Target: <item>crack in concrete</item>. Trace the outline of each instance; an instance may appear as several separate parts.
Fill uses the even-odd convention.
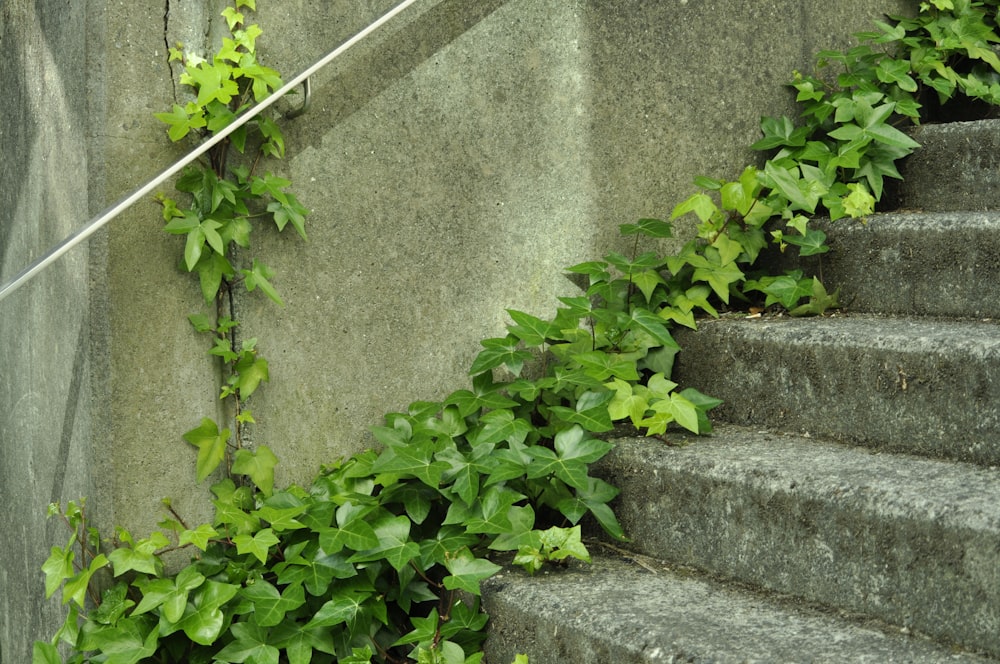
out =
[[[170,57],[171,46],[169,36],[170,0],[164,0],[163,29],[163,36],[165,51],[166,62],[168,69],[169,77],[171,81],[173,92],[173,98],[176,103],[177,100],[177,82],[174,75],[174,69],[171,62]]]

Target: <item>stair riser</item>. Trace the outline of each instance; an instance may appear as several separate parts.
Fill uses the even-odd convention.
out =
[[[653,557],[673,561],[726,577],[914,628],[937,639],[1000,655],[1000,543],[997,528],[932,517],[909,505],[893,505],[893,498],[864,487],[799,485],[778,473],[738,466],[714,465],[710,455],[699,455],[698,447],[707,443],[696,441],[688,448],[650,454],[651,440],[623,443],[599,468],[597,474],[611,478],[623,490],[614,507],[636,550]],[[733,444],[729,436],[719,444]]]
[[[874,215],[864,223],[855,220],[819,221],[814,224],[828,235],[830,253],[798,259],[793,251],[774,259],[780,269],[802,268],[809,276],[819,276],[830,290],[840,288],[840,303],[850,311],[890,314],[978,318],[1000,318],[1000,289],[994,288],[994,275],[1000,273],[1000,213],[897,214]]]
[[[753,321],[732,320],[704,322],[697,332],[679,331],[676,337],[682,348],[672,379],[727,402],[712,413],[715,420],[761,427],[829,436],[887,451],[904,451],[922,455],[969,461],[985,465],[1000,465],[1000,342],[995,325],[981,324],[930,326],[892,319],[784,319]]]
[[[977,121],[921,126],[910,133],[923,146],[904,161],[901,170],[904,180],[897,186],[893,183],[903,207],[932,211],[963,210],[1000,210],[1000,120]]]

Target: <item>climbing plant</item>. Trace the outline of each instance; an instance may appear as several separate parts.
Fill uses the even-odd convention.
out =
[[[70,534],[43,565],[47,595],[60,591],[68,616],[51,641],[35,643],[34,663],[63,662],[56,645],[66,643],[70,662],[304,663],[315,662],[466,664],[480,662],[487,618],[479,603],[480,582],[498,571],[500,554],[532,573],[550,563],[590,559],[580,533],[585,516],[615,540],[626,538],[609,504],[618,490],[588,472],[612,447],[605,437],[622,423],[653,437],[677,426],[699,434],[712,431],[708,413],[719,401],[670,380],[677,345],[669,330],[759,298],[794,315],[821,314],[837,303],[819,280],[799,273],[768,274],[762,257],[775,250],[811,255],[826,253],[825,234],[809,225],[812,216],[859,217],[870,214],[885,191],[885,178],[898,178],[897,161],[919,147],[903,129],[920,121],[929,97],[942,107],[959,98],[999,102],[995,1],[936,0],[921,4],[915,16],[890,18],[848,51],[820,53],[816,72],[792,79],[802,114],[797,119],[765,118],[756,148],[769,156],[731,180],[699,177],[697,192],[674,208],[670,220],[643,219],[620,230],[634,241],[630,255],[615,253],[567,268],[585,282],[584,294],[566,298],[548,320],[511,309],[505,335],[485,340],[470,369],[471,382],[438,401],[416,401],[371,429],[381,447],[323,467],[309,486],[274,487],[275,455],[263,445],[245,445],[244,427],[253,424],[246,400],[269,375],[255,339],[240,339],[231,299],[233,289],[259,290],[280,305],[270,269],[250,253],[250,231],[258,218],[304,233],[306,210],[287,189],[291,183],[260,168],[285,150],[276,121],[261,118],[254,132],[242,130],[177,180],[186,204],[161,196],[166,231],[184,237],[182,268],[198,275],[203,300],[218,310],[191,315],[192,325],[212,338],[211,353],[230,369],[219,394],[234,403],[232,429],[208,418],[182,437],[197,449],[197,481],[213,480],[213,522],[189,525],[166,501],[161,530],[139,538],[121,528],[107,541],[89,524],[84,500],[50,507],[50,516],[64,520]],[[193,98],[160,115],[174,141],[216,131],[281,85],[279,75],[257,63],[255,42],[261,29],[245,21],[255,2],[237,0],[223,13],[233,34],[210,60],[172,50]],[[664,255],[642,249],[672,235],[672,220],[691,213],[698,219],[695,234],[677,251]],[[168,568],[163,556],[182,550],[192,555],[179,569]]]

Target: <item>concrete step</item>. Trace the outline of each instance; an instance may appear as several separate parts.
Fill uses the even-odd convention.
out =
[[[924,125],[911,130],[911,136],[923,146],[904,161],[900,170],[904,179],[899,185],[894,184],[895,194],[904,208],[928,211],[976,211],[1000,209],[1000,120],[991,120]]]
[[[643,438],[617,439],[615,449],[593,471],[622,489],[613,506],[636,551],[744,583],[872,617],[932,636],[937,640],[1000,655],[1000,469],[896,454],[877,454],[868,449],[804,437],[763,432],[734,426],[720,426],[711,437],[694,438],[678,433],[669,437],[678,447]]]
[[[677,359],[672,380],[726,401],[713,412],[713,420],[831,437],[887,451],[898,451],[1000,466],[1000,325],[992,322],[896,318],[865,315],[797,319],[778,317],[753,320],[731,319],[701,321],[698,331],[677,330],[676,339],[683,349]]]
[[[517,569],[508,571],[484,583],[484,606],[491,616],[491,630],[486,645],[486,661],[495,664],[510,663],[518,652],[529,655],[531,664],[662,664],[678,662],[851,662],[892,663],[983,662],[979,657],[894,631],[845,620],[835,615],[751,593],[740,593],[715,582],[646,562],[642,565],[625,559],[597,558],[591,566],[576,565],[531,577]]]
[[[1000,290],[994,287],[992,277],[1000,272],[1000,212],[941,212],[937,213],[894,213],[873,215],[864,222],[846,219],[833,222],[818,220],[813,225],[827,233],[831,252],[821,255],[797,259],[793,251],[773,258],[781,269],[801,268],[810,276],[819,276],[830,289],[840,288],[840,302],[851,311],[891,314],[983,318],[1000,318]]]

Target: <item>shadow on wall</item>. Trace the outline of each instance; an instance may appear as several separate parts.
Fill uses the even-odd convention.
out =
[[[63,618],[58,602],[46,602],[40,568],[52,545],[65,543],[66,534],[45,519],[47,503],[89,493],[91,420],[88,247],[78,247],[0,304],[0,338],[5,342],[0,358],[0,471],[0,528],[10,543],[0,550],[0,661],[31,662],[31,643],[37,638],[47,639]],[[8,280],[86,220],[89,213],[87,159],[87,76],[85,70],[85,2],[59,6],[32,0],[4,0],[0,28],[0,112],[4,119],[0,132],[0,215],[0,279]]]

